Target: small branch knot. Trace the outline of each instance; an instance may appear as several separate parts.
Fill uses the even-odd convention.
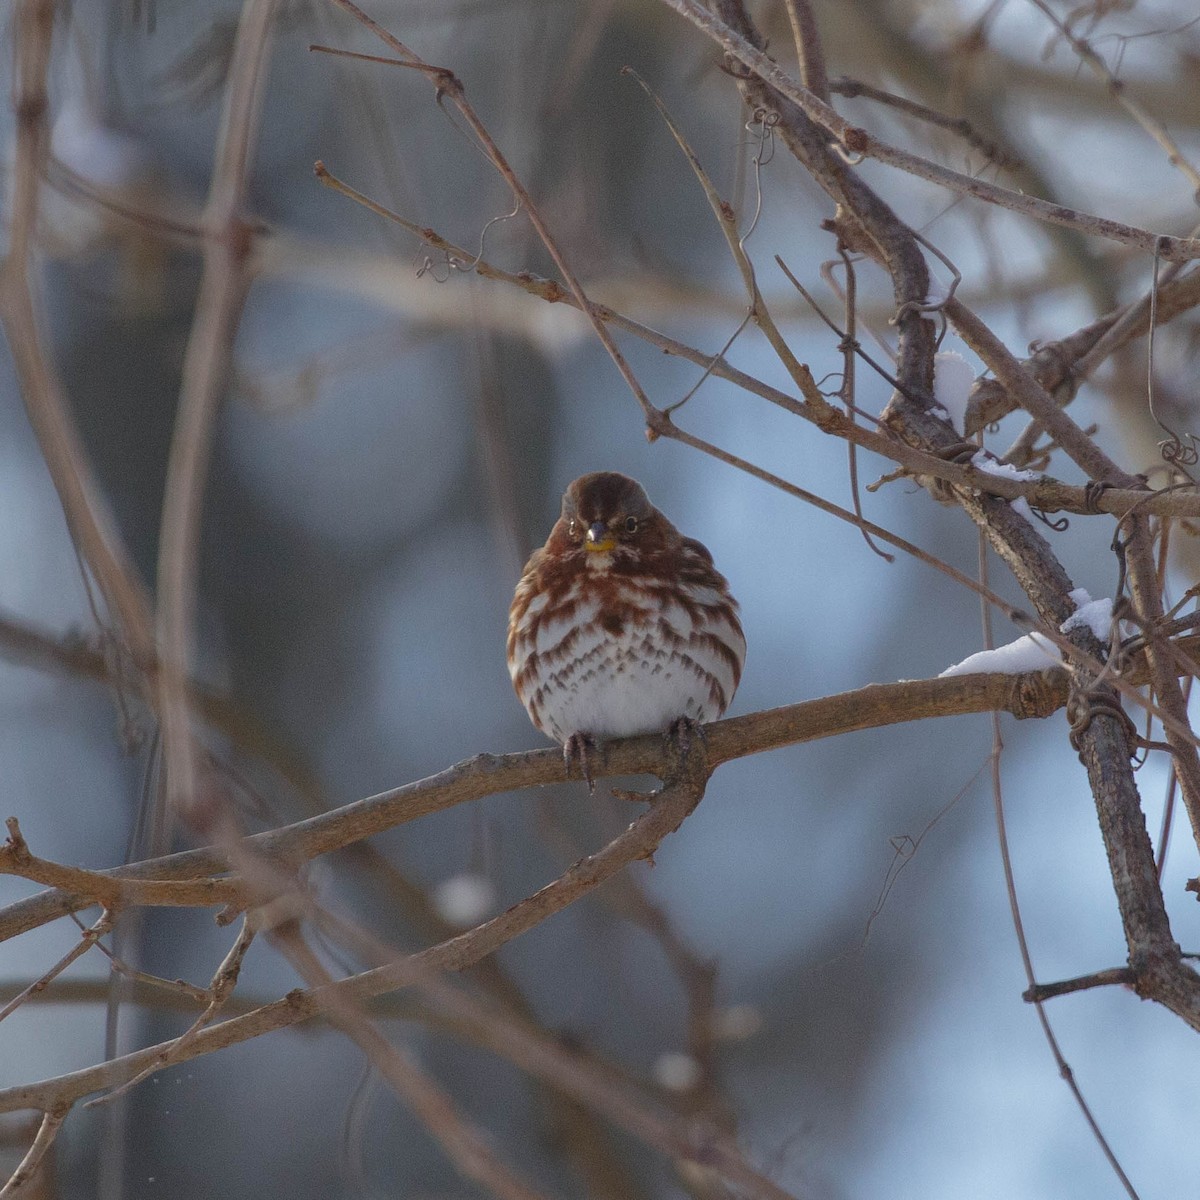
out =
[[[1045,671],[1014,676],[1008,708],[1017,719],[1043,719],[1051,715],[1060,705],[1061,674],[1058,667]]]
[[[851,127],[846,129],[842,142],[846,150],[855,154],[864,154],[868,151],[870,144],[870,137],[866,130],[860,127]]]
[[[15,816],[7,819],[6,824],[9,835],[4,847],[5,857],[9,858],[14,866],[18,867],[27,866],[32,860],[31,853],[20,829],[18,820]]]

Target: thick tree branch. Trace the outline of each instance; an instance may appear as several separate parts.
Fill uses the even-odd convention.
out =
[[[906,441],[936,452],[952,452],[956,436],[931,405],[932,365],[931,325],[920,317],[928,288],[927,273],[916,237],[877,196],[832,153],[827,144],[824,105],[784,76],[766,56],[741,0],[715,0],[720,21],[699,10],[692,0],[666,0],[725,46],[728,54],[750,70],[737,79],[748,107],[778,112],[778,132],[796,157],[839,204],[838,236],[882,263],[891,275],[898,308],[895,323],[900,331],[897,387],[884,418]],[[1139,993],[1158,1000],[1200,1030],[1200,977],[1185,964],[1170,929],[1130,760],[1134,741],[1106,668],[1078,667],[1072,697],[1072,741],[1088,771]],[[1006,563],[1048,627],[1059,628],[1073,610],[1072,582],[1039,533],[1007,504],[992,497],[959,491],[954,496]],[[1020,394],[1022,404],[1070,443],[1068,448],[1093,479],[1126,487],[1137,484],[1090,442],[976,317],[951,299],[942,305],[1010,389]],[[1095,663],[1103,663],[1108,652],[1088,627],[1075,627],[1068,636]],[[1156,683],[1167,687],[1169,721],[1181,724],[1169,681],[1160,681],[1161,659],[1151,657]],[[1142,615],[1154,621],[1153,606],[1148,604]],[[844,148],[862,150],[853,138]],[[1183,712],[1180,736],[1189,729]]]
[[[580,860],[549,885],[490,920],[417,955],[330,985],[349,999],[360,1000],[406,987],[419,975],[430,970],[461,970],[565,907],[631,863],[652,855],[665,837],[680,825],[700,800],[705,782],[690,772],[666,788],[624,832],[597,853]],[[58,1096],[76,1098],[119,1084],[153,1062],[165,1047],[159,1045],[46,1083],[25,1085],[0,1091],[0,1112],[28,1108],[48,1108]],[[197,1035],[181,1061],[320,1015],[326,1004],[320,988],[317,993],[295,992],[248,1015],[230,1019]],[[555,750],[537,754],[547,765],[556,758],[561,770],[562,756]]]
[[[853,691],[723,720],[706,726],[709,768],[756,753],[858,731],[936,717],[1002,711],[1021,719],[1046,716],[1066,706],[1071,692],[1068,671],[1053,667],[1047,671],[1017,675],[979,674],[871,685]],[[437,774],[296,823],[247,837],[247,847],[258,855],[294,863],[329,853],[421,817],[490,795],[568,781],[561,752],[549,749],[500,755],[479,754]],[[99,872],[102,879],[160,881],[199,878],[230,869],[226,854],[217,847],[206,847]],[[92,894],[55,889],[0,909],[0,942],[96,902]],[[594,772],[597,778],[666,772],[669,763],[661,737],[652,735],[607,743]],[[1179,641],[1183,655],[1200,658],[1200,634]],[[1126,680],[1134,686],[1146,680],[1146,665],[1137,659]]]

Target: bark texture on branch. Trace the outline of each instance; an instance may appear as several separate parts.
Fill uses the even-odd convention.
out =
[[[924,314],[930,282],[921,247],[913,233],[849,166],[826,128],[744,65],[747,55],[727,60],[748,108],[778,113],[777,134],[837,205],[837,216],[831,225],[841,242],[869,255],[890,273],[897,309],[894,322],[899,332],[897,387],[883,418],[908,443],[936,453],[952,452],[959,438],[948,422],[934,415],[932,399],[934,328]],[[1072,738],[1089,776],[1139,994],[1156,999],[1200,1031],[1200,978],[1184,961],[1171,932],[1130,759],[1135,747],[1116,691],[1096,673],[1076,665],[1073,682],[1076,711]],[[1071,580],[1043,537],[1003,499],[956,490],[953,494],[1015,576],[1041,618],[1051,629],[1062,625],[1074,610]],[[1057,430],[1092,478],[1122,487],[1137,483],[1119,471],[1055,404],[1015,358],[1005,352],[983,356],[1012,394],[1026,393],[1049,403],[1035,414]],[[766,48],[740,0],[715,0],[713,8],[726,29],[696,21],[719,45],[746,42],[761,55]],[[1147,591],[1145,529],[1135,524],[1140,608],[1148,623],[1161,615]],[[1177,700],[1178,681],[1164,679],[1163,655],[1150,652],[1155,686],[1170,714],[1187,718]],[[1200,769],[1193,746],[1177,734],[1170,739],[1185,757],[1181,777],[1187,793],[1194,773],[1200,806]],[[1107,650],[1088,628],[1075,628],[1069,636],[1091,659],[1106,662]],[[975,316],[956,303],[962,321],[970,320],[979,340],[995,339]]]

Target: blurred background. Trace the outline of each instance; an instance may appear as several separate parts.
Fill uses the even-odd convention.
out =
[[[211,742],[254,824],[270,828],[426,775],[475,753],[544,746],[512,693],[503,657],[507,607],[525,555],[547,535],[566,483],[595,468],[632,473],[681,530],[706,542],[740,601],[750,652],[734,714],[940,670],[983,646],[978,601],[926,565],[877,557],[855,530],[680,444],[646,441],[638,405],[578,314],[481,278],[315,181],[314,160],[403,216],[510,270],[554,274],[541,245],[468,135],[417,73],[310,52],[311,43],[382,52],[332,5],[294,1],[281,6],[248,205],[265,225],[205,500],[200,607],[201,680],[230,701],[232,737]],[[1110,1196],[1122,1191],[1058,1072],[1030,1006],[1004,888],[987,766],[991,723],[984,716],[896,727],[748,758],[720,768],[700,808],[636,875],[636,897],[614,882],[502,950],[497,962],[544,1025],[687,1105],[698,1068],[688,1049],[686,994],[640,904],[654,904],[696,962],[716,965],[718,1083],[748,1157],[799,1197]],[[821,280],[831,205],[780,145],[765,155],[715,49],[653,0],[388,0],[370,13],[429,62],[449,66],[533,195],[593,298],[713,354],[746,314],[738,276],[689,167],[626,64],[660,92],[724,196],[737,206],[769,307],[816,378],[841,369],[836,342],[771,261],[776,253],[839,321],[841,304]],[[42,194],[39,232],[46,329],[91,458],[141,573],[153,581],[165,465],[199,272],[198,243],[136,213],[196,224],[205,197],[238,4],[118,1],[58,7],[50,78],[53,168]],[[477,1195],[341,1036],[310,1024],[163,1071],[119,1102],[70,1116],[46,1194],[67,1197],[456,1197]],[[1198,221],[1195,191],[1028,0],[814,0],[832,76],[849,75],[968,119],[1008,163],[1003,170],[956,137],[864,100],[837,102],[851,120],[949,166],[1157,231],[1185,235]],[[153,722],[127,695],[17,653],[17,633],[34,631],[65,647],[95,644],[97,624],[7,351],[0,351],[0,764],[6,799],[36,854],[95,869],[146,856],[143,815],[160,779]],[[400,949],[415,949],[519,901],[627,824],[629,806],[579,784],[459,806],[312,867],[321,896]],[[862,172],[965,276],[960,293],[1016,350],[1064,335],[1151,286],[1149,257],[1030,223],[868,163]],[[1059,716],[1043,723],[1002,721],[1004,798],[1020,899],[1037,974],[1044,982],[1123,964],[1126,951],[1089,791]],[[1082,1092],[1142,1196],[1174,1194],[1197,1173],[1194,1034],[1163,1010],[1112,987],[1057,1000],[1048,1009]],[[659,1155],[612,1134],[608,1190],[579,1171],[558,1109],[509,1064],[399,1016],[387,1023],[513,1160],[556,1196],[677,1197],[685,1185]],[[182,1032],[192,1016],[131,998],[95,951],[0,1027],[0,1087],[63,1073]],[[1200,27],[1190,0],[1057,7],[1200,162]],[[846,447],[731,385],[709,378],[675,417],[685,429],[849,507]],[[143,970],[205,986],[232,938],[206,912],[155,910],[121,920],[117,948]],[[1131,471],[1151,467],[1161,435],[1145,414],[1145,342],[1137,342],[1082,390],[1076,414]],[[903,481],[863,498],[868,517],[974,573],[978,538],[964,516]],[[1160,408],[1183,433],[1195,427],[1195,316],[1159,330],[1154,359]],[[1079,588],[1111,597],[1118,581],[1108,518],[1079,518],[1048,537]],[[64,920],[0,946],[0,984],[12,995],[73,946],[79,929]],[[657,405],[685,397],[701,370],[622,336],[638,378]],[[1183,949],[1200,951],[1200,914],[1182,890],[1197,863],[1182,829],[1167,861],[1165,892]],[[264,1003],[299,983],[279,957],[256,944],[237,995]],[[728,356],[750,375],[791,388],[763,340],[744,331]],[[862,267],[860,318],[887,340],[890,286]],[[794,67],[783,3],[751,6],[784,66]],[[1155,755],[1138,776],[1157,839],[1167,772]],[[3,1163],[12,1170],[32,1131],[5,1117]],[[858,404],[877,413],[889,389],[860,367]],[[1181,537],[1174,597],[1196,577]],[[1001,453],[1022,426],[1011,417],[987,441]],[[863,484],[891,464],[860,455]],[[5,903],[37,890],[4,878]],[[1019,595],[995,562],[992,586]]]

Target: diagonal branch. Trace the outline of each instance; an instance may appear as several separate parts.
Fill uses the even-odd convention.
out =
[[[776,63],[727,23],[704,10],[696,0],[662,0],[719,45],[750,72],[797,106],[850,154],[873,158],[949,189],[1052,224],[1063,226],[1153,253],[1157,248],[1163,260],[1182,261],[1200,258],[1200,239],[1167,236],[1039,199],[949,169],[892,146],[862,128],[849,123],[832,108],[781,70]]]
[[[914,234],[828,146],[824,104],[789,80],[758,47],[763,45],[740,0],[718,0],[719,21],[700,10],[692,0],[666,0],[726,47],[727,54],[749,70],[736,76],[745,101],[752,108],[768,107],[779,113],[778,131],[794,155],[839,204],[838,235],[880,262],[892,277],[900,336],[898,385],[884,417],[906,441],[937,452],[953,452],[955,433],[931,406],[932,366],[931,325],[920,317],[928,287],[928,274]],[[1200,1030],[1200,978],[1184,961],[1172,935],[1131,764],[1133,732],[1110,680],[1106,648],[1089,627],[1077,626],[1068,635],[1090,662],[1076,665],[1071,701],[1072,741],[1089,775],[1139,994],[1156,999]],[[1010,568],[1047,627],[1057,628],[1067,621],[1073,608],[1071,579],[1046,542],[1025,518],[995,497],[957,492],[954,497]],[[979,321],[969,321],[961,305],[950,299],[943,306],[961,328],[969,326],[1007,377],[1002,381],[1028,390],[1027,402],[1051,423],[1065,416]],[[1175,706],[1172,680],[1162,680],[1166,655],[1151,658],[1168,719],[1194,759],[1187,716]],[[1086,448],[1079,434],[1072,451],[1096,468],[1101,483],[1131,483],[1096,447]],[[1142,618],[1152,623],[1156,616],[1152,598],[1138,594]],[[845,149],[862,151],[870,141],[864,136],[841,140]],[[1129,561],[1144,587],[1144,552]],[[1075,436],[1062,420],[1057,422],[1069,436]]]
[[[1148,494],[1139,486],[1135,489],[1112,488],[1096,494],[1047,476],[1033,481],[983,473],[970,465],[947,460],[880,430],[855,424],[818,394],[820,405],[808,403],[813,397],[805,390],[803,402],[734,367],[722,357],[692,347],[593,300],[592,311],[600,320],[685,360],[816,425],[822,432],[841,438],[901,464],[907,472],[1011,500],[1023,498],[1043,512],[1104,513],[1122,516],[1136,503],[1149,515],[1200,517],[1200,494],[1179,490]],[[552,304],[563,303],[577,307],[579,302],[557,282],[526,271],[510,272],[474,255],[426,226],[421,226],[380,205],[329,172],[324,163],[317,162],[314,173],[321,182],[386,219],[401,225],[426,245],[461,263],[469,263],[480,277],[504,282]],[[968,417],[969,430],[998,418],[1017,406],[1003,385],[992,379],[978,380]],[[1046,378],[1041,355],[1034,359],[1035,373],[1044,387],[1056,388],[1062,377]],[[1187,306],[1200,302],[1200,274],[1189,276],[1195,296]],[[1060,355],[1046,353],[1045,363],[1058,363]],[[1099,332],[1085,343],[1094,345]]]

